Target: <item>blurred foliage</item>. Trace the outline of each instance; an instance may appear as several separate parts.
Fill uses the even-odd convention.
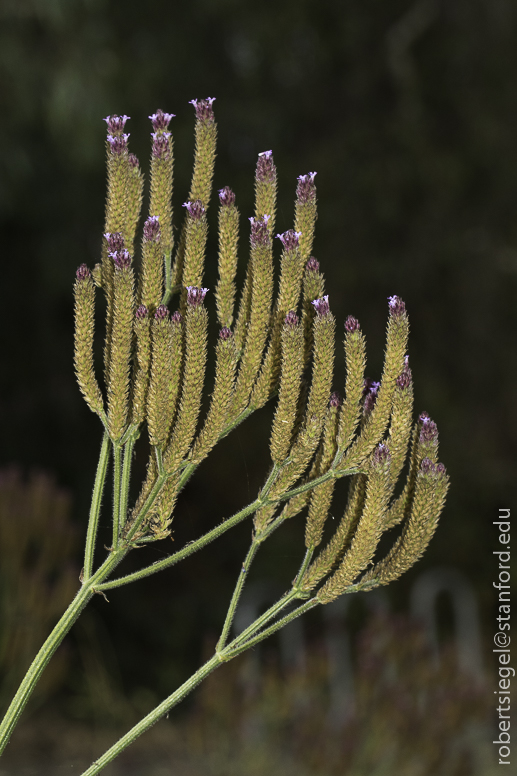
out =
[[[69,494],[59,489],[48,476],[42,473],[33,474],[25,481],[16,469],[0,471],[0,704],[3,708],[10,700],[39,648],[75,593],[77,587],[78,573],[71,560],[77,541],[77,529],[70,519],[71,501]],[[36,689],[33,702],[40,703],[59,688],[67,671],[69,654],[65,644],[60,649],[46,671]]]
[[[279,232],[291,226],[296,175],[317,169],[320,214],[315,252],[327,276],[332,308],[341,321],[350,313],[359,318],[373,354],[368,373],[375,379],[380,372],[387,296],[397,292],[406,302],[412,326],[410,350],[418,410],[427,409],[440,426],[442,451],[453,485],[441,526],[423,562],[459,566],[474,583],[486,616],[494,602],[487,548],[494,545],[492,515],[511,501],[517,404],[512,400],[517,371],[514,342],[517,265],[517,144],[516,140],[517,8],[511,0],[339,0],[262,2],[259,9],[235,0],[194,0],[184,3],[101,0],[0,0],[0,225],[3,253],[0,328],[4,332],[0,381],[1,464],[44,465],[77,494],[77,522],[85,526],[101,431],[79,396],[72,368],[72,282],[76,266],[98,261],[103,223],[105,115],[116,112],[130,114],[131,147],[147,165],[148,115],[158,107],[174,112],[177,163],[174,200],[177,213],[189,186],[194,115],[188,99],[214,95],[220,137],[215,185],[235,188],[243,220],[251,213],[255,154],[272,147],[279,172]],[[230,540],[223,540],[179,568],[113,593],[111,609],[100,598],[91,606],[105,621],[124,683],[131,688],[150,685],[159,694],[199,662],[200,631],[219,627],[249,531],[247,525]],[[176,548],[254,498],[268,465],[265,410],[222,444],[185,492],[174,536]],[[295,523],[277,538],[269,556],[257,564],[256,572],[287,580],[301,535]],[[392,592],[400,606],[412,578],[411,572]],[[158,559],[171,545],[140,551]]]

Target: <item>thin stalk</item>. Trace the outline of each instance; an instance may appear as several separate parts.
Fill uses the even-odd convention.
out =
[[[97,582],[105,578],[125,556],[128,551],[122,548],[110,554],[102,565],[81,588],[46,640],[34,659],[19,687],[0,725],[0,754],[3,752],[16,725],[43,671],[68,632],[79,616],[81,612],[97,590]]]
[[[216,654],[210,659],[179,688],[138,723],[124,736],[120,739],[85,771],[81,776],[93,776],[98,773],[141,735],[154,725],[182,700],[204,679],[223,662]]]
[[[251,545],[243,564],[240,572],[228,610],[220,638],[216,647],[216,652],[222,651],[225,646],[230,631],[241,594],[251,565],[255,555],[259,548],[260,543],[254,540]]]
[[[139,528],[154,502],[164,484],[167,479],[167,475],[163,474],[158,476],[148,496],[129,531],[125,539],[126,544],[130,543],[132,538]]]
[[[315,550],[313,546],[307,550],[298,574],[294,583],[293,584],[293,589],[299,589],[300,584],[310,563]]]
[[[87,530],[83,571],[83,582],[86,583],[90,578],[92,573],[95,547],[102,497],[105,483],[109,459],[110,445],[110,440],[108,432],[106,430],[104,433],[94,486]]]
[[[113,523],[112,546],[114,550],[118,548],[120,528],[120,512],[121,490],[121,461],[122,451],[120,442],[116,441],[113,445],[114,473],[113,480]]]
[[[129,490],[131,469],[133,452],[136,441],[136,437],[130,436],[124,447],[124,455],[121,478],[120,493],[119,516],[119,531],[123,530],[126,521]]]
[[[265,625],[294,600],[298,597],[297,591],[291,590],[274,604],[262,615],[243,631],[225,648],[225,652],[234,644],[238,644],[250,637]]]

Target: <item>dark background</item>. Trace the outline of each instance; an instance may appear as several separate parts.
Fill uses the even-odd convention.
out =
[[[214,95],[219,134],[215,188],[229,184],[236,191],[243,225],[253,210],[253,174],[257,153],[272,148],[279,174],[278,231],[291,227],[296,176],[317,170],[319,213],[314,251],[325,273],[339,332],[348,313],[359,317],[369,345],[369,374],[376,379],[381,370],[388,295],[397,293],[405,300],[411,321],[410,359],[415,383],[416,412],[426,409],[439,424],[442,456],[453,482],[440,528],[418,570],[437,565],[458,567],[474,586],[481,607],[487,658],[493,626],[494,526],[498,507],[511,507],[515,449],[515,291],[517,275],[517,46],[517,8],[510,0],[318,0],[264,1],[257,7],[234,0],[195,0],[191,2],[82,0],[0,0],[0,164],[1,289],[0,463],[49,470],[74,496],[74,520],[84,533],[101,434],[100,425],[84,404],[75,383],[72,362],[72,288],[76,266],[99,260],[104,204],[104,115],[128,113],[131,148],[147,171],[149,115],[159,107],[178,115],[170,124],[175,136],[176,171],[174,199],[177,214],[188,190],[193,149],[194,112],[188,100]],[[198,664],[204,639],[218,631],[250,535],[247,524],[173,570],[111,594],[109,607],[100,597],[92,606],[128,694],[147,686],[160,697]],[[269,407],[218,447],[183,494],[174,523],[175,547],[209,529],[254,498],[268,467],[267,439]],[[255,580],[268,576],[288,585],[301,556],[300,526],[292,523],[256,563]],[[404,610],[415,569],[389,590],[395,606]],[[170,550],[170,542],[145,551],[150,561]],[[335,389],[343,388],[342,354],[337,363]],[[135,482],[143,475],[145,460],[135,467]],[[243,231],[240,257],[242,270],[247,231]],[[209,213],[214,236],[216,208]],[[207,269],[207,282],[213,287],[213,269]],[[208,304],[215,325],[213,299]]]

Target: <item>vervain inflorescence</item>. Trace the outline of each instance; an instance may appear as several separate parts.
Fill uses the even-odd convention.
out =
[[[137,158],[128,151],[127,116],[107,116],[108,192],[101,261],[91,271],[83,264],[77,271],[75,285],[75,367],[79,386],[90,409],[100,417],[105,430],[88,529],[81,589],[61,627],[61,639],[92,594],[127,584],[178,562],[253,514],[253,540],[238,579],[214,657],[85,773],[96,773],[192,689],[210,670],[249,648],[303,612],[346,593],[368,590],[396,579],[421,556],[435,531],[448,486],[446,470],[438,460],[438,428],[425,412],[412,425],[412,377],[407,355],[408,319],[404,302],[397,296],[389,296],[386,353],[380,381],[365,378],[365,339],[358,320],[350,315],[345,322],[346,385],[343,399],[332,389],[336,324],[318,260],[312,254],[317,208],[315,171],[298,177],[293,228],[275,236],[277,173],[271,150],[258,155],[255,177],[255,214],[249,218],[249,255],[243,287],[236,307],[236,282],[239,216],[235,195],[227,185],[219,191],[219,277],[215,289],[203,288],[207,227],[216,145],[213,98],[192,101],[196,114],[194,170],[178,239],[174,240],[172,202],[173,140],[169,127],[174,115],[158,110],[152,115],[149,214],[143,225],[139,262],[133,261],[143,196],[143,178]],[[120,578],[106,581],[120,561],[134,546],[168,537],[179,492],[218,441],[274,396],[276,403],[270,438],[272,467],[256,500],[194,543],[145,569]],[[228,643],[236,607],[255,553],[275,529],[306,509],[305,556],[291,590],[236,638]],[[93,560],[101,497],[111,450],[113,457],[114,491],[112,546],[104,563],[94,572]],[[133,446],[145,428],[151,448],[146,477],[134,507],[127,507]],[[215,378],[207,415],[201,418],[207,356],[208,301],[214,299],[220,331],[215,348]],[[104,390],[100,387],[94,368],[95,288],[101,288],[105,299]],[[327,545],[319,553],[337,479],[350,477],[348,504]],[[403,528],[385,557],[375,558],[381,534],[400,523]],[[395,489],[410,448],[406,484],[396,496]],[[274,245],[281,249],[278,278],[275,282]],[[280,620],[278,615],[291,605],[291,611]]]

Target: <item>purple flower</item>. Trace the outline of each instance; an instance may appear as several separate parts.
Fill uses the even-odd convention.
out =
[[[436,474],[440,476],[445,476],[446,474],[446,468],[443,463],[438,463],[436,466]]]
[[[405,312],[405,304],[401,298],[395,295],[394,296],[388,297],[390,314],[395,317],[401,317]]]
[[[253,247],[260,245],[268,245],[270,241],[270,235],[267,226],[270,216],[268,215],[264,215],[260,218],[249,217],[249,220],[251,224],[251,231],[250,240]]]
[[[191,286],[187,286],[187,302],[189,306],[194,307],[198,307],[203,303],[205,296],[209,289],[207,288],[202,288]]]
[[[376,448],[372,456],[372,464],[375,466],[379,466],[389,462],[391,457],[390,454],[389,449],[386,444],[380,443]]]
[[[160,108],[156,112],[148,117],[152,122],[153,127],[156,132],[162,132],[168,129],[169,122],[176,115],[174,114],[164,113]]]
[[[139,167],[139,161],[137,157],[134,153],[130,153],[128,156],[128,160],[130,167],[134,169]]]
[[[296,250],[299,246],[299,239],[302,233],[300,232],[296,232],[293,230],[289,230],[282,234],[277,234],[276,237],[281,240],[284,247],[287,251],[291,251]]]
[[[91,277],[91,273],[89,269],[86,264],[83,263],[83,264],[79,266],[76,272],[76,278],[79,280],[83,280]]]
[[[363,395],[365,398],[363,408],[363,414],[368,415],[372,410],[375,404],[380,386],[380,382],[373,381],[370,377],[364,380],[363,389]]]
[[[427,415],[422,421],[419,439],[422,444],[433,442],[438,439],[438,431],[436,423],[429,418]]]
[[[232,338],[233,334],[231,330],[227,327],[223,327],[219,332],[219,338],[224,341],[226,341]]]
[[[108,248],[109,252],[115,252],[124,249],[124,238],[122,234],[118,232],[114,233],[105,233],[104,236],[108,244]]]
[[[298,317],[294,311],[289,311],[286,316],[284,320],[284,325],[289,328],[294,328],[298,325],[299,321]]]
[[[352,333],[356,331],[360,330],[360,325],[357,319],[349,314],[345,322],[345,329],[348,333]]]
[[[315,309],[318,316],[322,317],[326,316],[329,312],[328,295],[324,295],[321,299],[317,299],[311,302]]]
[[[131,262],[131,257],[128,251],[124,249],[114,252],[110,252],[109,255],[113,260],[116,267],[121,270],[129,269]]]
[[[305,203],[316,197],[316,188],[314,183],[314,179],[317,173],[315,171],[308,174],[298,176],[298,181],[296,193],[297,198],[301,203]]]
[[[159,216],[151,216],[145,221],[143,230],[144,238],[147,242],[158,242],[160,238]]]
[[[312,256],[313,257],[310,257],[306,265],[306,271],[313,272],[319,272],[320,267],[319,263],[316,258]]]
[[[276,168],[273,159],[272,150],[259,153],[256,168],[256,180],[262,182],[274,182],[276,175]]]
[[[405,355],[404,363],[404,367],[401,373],[397,379],[396,384],[399,388],[403,390],[408,388],[411,383],[412,379],[412,375],[411,370],[409,366],[409,357]]]
[[[171,132],[165,132],[161,133],[150,133],[153,140],[152,155],[157,158],[163,159],[167,159],[169,156],[169,139],[171,136]]]
[[[161,305],[156,308],[156,310],[154,314],[154,318],[157,320],[163,320],[167,319],[169,315],[169,311],[166,305]]]
[[[426,457],[422,461],[420,466],[422,473],[426,475],[435,473],[436,469],[435,465],[430,458]]]
[[[109,134],[107,137],[107,140],[110,145],[111,153],[115,155],[120,155],[127,151],[127,145],[129,134],[116,135],[114,136]]]
[[[130,119],[128,115],[119,116],[115,114],[102,119],[107,122],[107,129],[109,134],[113,136],[122,133],[124,129],[126,121]]]
[[[188,212],[192,219],[197,220],[201,219],[204,213],[205,213],[205,209],[202,204],[201,200],[195,200],[183,203],[183,206],[187,208]]]
[[[226,206],[230,206],[234,204],[235,200],[235,196],[234,192],[230,189],[231,188],[227,186],[219,190],[219,198],[221,205]]]
[[[171,317],[171,322],[174,324],[178,325],[182,323],[182,317],[180,312],[179,311],[175,311]]]
[[[338,408],[342,405],[342,400],[338,392],[333,392],[330,397],[329,406],[333,408]]]
[[[148,314],[148,310],[146,306],[144,305],[139,305],[136,310],[135,312],[135,316],[136,320],[142,320],[146,318]]]
[[[214,120],[214,117],[212,105],[216,98],[209,98],[198,100],[195,99],[188,102],[195,107],[196,112],[196,116],[199,121],[210,122]]]

